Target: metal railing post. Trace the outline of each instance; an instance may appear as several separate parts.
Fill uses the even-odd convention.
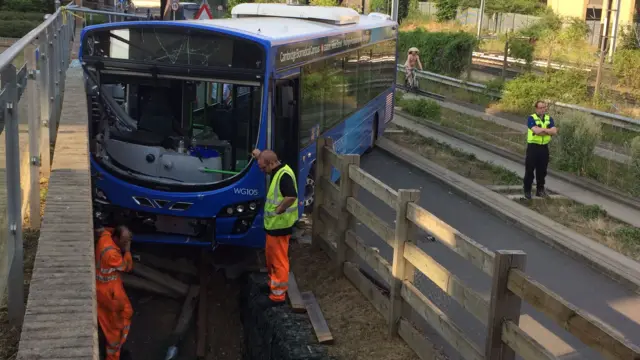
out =
[[[8,315],[10,324],[16,326],[21,325],[24,313],[23,254],[22,232],[20,170],[18,101],[16,67],[11,64],[5,67],[0,74],[2,81],[2,86],[6,95],[4,105],[5,137],[6,175],[7,197],[8,240],[7,249],[9,265],[7,290],[8,294]]]
[[[39,92],[40,112],[40,129],[41,170],[42,176],[48,179],[50,174],[51,166],[49,134],[50,113],[51,109],[49,98],[50,84],[51,82],[49,69],[50,65],[49,28],[46,28],[39,37],[39,45],[40,53],[38,61],[40,71],[38,76],[40,88]]]
[[[55,117],[56,108],[55,99],[56,77],[56,70],[55,66],[56,60],[56,56],[54,44],[56,35],[55,23],[52,23],[48,30],[48,53],[49,55],[47,60],[48,66],[48,91],[49,107],[48,122],[50,147],[54,144],[55,128],[56,130]]]
[[[37,63],[36,62],[35,46],[31,45],[25,49],[25,54],[28,78],[27,83],[28,119],[29,149],[30,179],[29,208],[29,226],[33,229],[40,229],[40,213],[41,209],[40,202],[40,166],[41,162],[40,155],[40,125],[38,107],[39,100],[38,89],[36,78]]]

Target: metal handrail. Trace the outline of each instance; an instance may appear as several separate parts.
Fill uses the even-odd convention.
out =
[[[30,227],[37,229],[40,225],[40,175],[48,177],[50,170],[50,147],[55,141],[64,96],[66,72],[70,65],[72,48],[77,22],[76,17],[81,19],[80,26],[84,25],[84,19],[73,12],[104,14],[111,19],[122,20],[126,18],[145,19],[146,16],[81,8],[70,3],[62,8],[59,0],[55,0],[56,10],[53,14],[45,15],[44,21],[0,54],[0,140],[0,149],[4,148],[6,161],[5,184],[0,183],[0,192],[6,192],[6,196],[0,196],[0,207],[5,206],[6,212],[6,228],[0,228],[1,236],[7,239],[6,255],[9,265],[7,278],[0,277],[0,291],[7,289],[7,301],[9,320],[12,325],[20,326],[24,313],[22,224],[28,204]],[[20,141],[21,126],[25,126],[27,122],[19,117],[28,118],[28,147],[21,150]],[[27,117],[18,110],[21,100],[26,102]],[[20,55],[24,55],[25,63],[16,65],[15,61]],[[76,97],[84,94],[71,94]]]
[[[426,71],[414,70],[418,77],[451,86],[456,87],[475,92],[484,93],[493,97],[500,98],[502,95],[494,91],[489,90],[486,85],[472,82],[468,82],[458,79]],[[559,102],[551,102],[551,104],[560,107],[587,113],[598,117],[623,123],[623,124],[613,122],[611,125],[623,127],[628,124],[640,126],[640,120],[620,115],[597,110],[576,105]],[[399,71],[404,71],[404,65],[398,64],[397,67]]]

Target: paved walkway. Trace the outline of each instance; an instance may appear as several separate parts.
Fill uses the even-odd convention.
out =
[[[485,111],[481,111],[457,104],[449,102],[430,99],[436,102],[442,107],[461,113],[479,118],[483,120],[492,122],[511,129],[521,132],[525,135],[527,127],[523,118],[523,123],[518,123],[511,120],[500,117],[490,114]],[[593,153],[606,159],[621,163],[627,163],[631,160],[628,155],[600,147],[596,147]],[[422,99],[425,97],[405,93],[405,97],[415,99]]]
[[[45,209],[20,341],[17,360],[49,359],[84,360],[98,360],[98,347],[95,298],[94,247],[93,242],[91,191],[91,182],[89,166],[87,127],[87,108],[81,67],[67,70],[64,97]]]
[[[603,196],[586,190],[563,180],[557,178],[551,175],[547,175],[546,182],[546,186],[551,190],[567,197],[577,202],[588,205],[598,205],[605,210],[612,217],[636,227],[640,227],[640,211],[627,205],[621,204]],[[439,141],[465,152],[474,154],[479,160],[496,164],[505,168],[518,174],[524,174],[524,165],[514,161],[500,157],[494,153],[485,150],[452,137],[446,134],[439,132],[409,119],[396,112],[393,122],[397,125],[407,128],[425,137],[433,138]]]

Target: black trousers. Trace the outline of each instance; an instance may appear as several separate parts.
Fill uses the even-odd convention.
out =
[[[529,143],[526,152],[525,166],[524,187],[524,191],[531,191],[535,173],[536,184],[537,190],[544,190],[545,180],[548,165],[550,157],[548,144],[546,145],[533,144]]]

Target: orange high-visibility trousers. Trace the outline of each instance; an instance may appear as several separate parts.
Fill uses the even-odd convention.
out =
[[[105,230],[101,235],[96,248],[96,291],[98,310],[98,323],[105,336],[106,344],[106,360],[119,360],[121,348],[127,338],[133,314],[133,310],[124,288],[119,272],[132,270],[132,258],[129,251],[122,256],[120,249],[112,239],[110,230]]]
[[[266,240],[265,251],[266,263],[268,272],[270,292],[269,297],[272,301],[280,302],[285,300],[288,287],[289,262],[288,253],[289,242],[291,235],[281,236],[273,236],[266,234]]]

